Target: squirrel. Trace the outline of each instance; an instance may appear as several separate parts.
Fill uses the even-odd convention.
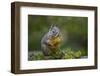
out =
[[[42,37],[41,42],[41,48],[43,52],[43,53],[45,56],[49,56],[49,52],[51,52],[55,49],[59,48],[60,47],[61,39],[62,41],[60,30],[56,25],[51,25],[51,26],[48,32]]]

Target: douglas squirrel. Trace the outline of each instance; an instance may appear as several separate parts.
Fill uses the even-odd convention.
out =
[[[49,54],[50,51],[51,53],[54,49],[58,49],[60,46],[60,42],[61,44],[62,38],[61,33],[58,27],[54,25],[51,25],[50,29],[49,30],[43,37],[41,41],[41,48],[44,54],[44,55],[48,56]]]

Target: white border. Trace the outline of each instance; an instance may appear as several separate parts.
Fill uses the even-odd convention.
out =
[[[94,11],[82,10],[78,10],[74,9],[76,10],[70,9],[62,9],[48,8],[32,7],[21,7],[20,10],[20,18],[21,16],[20,25],[20,45],[21,43],[20,48],[20,68],[21,70],[30,69],[36,69],[51,68],[69,67],[82,66],[94,65]],[[73,16],[84,17],[88,17],[88,58],[86,59],[76,59],[60,60],[49,60],[33,61],[28,61],[28,14],[37,15],[45,15],[60,16]]]

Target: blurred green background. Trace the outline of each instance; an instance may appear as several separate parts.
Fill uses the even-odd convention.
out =
[[[51,25],[52,24],[56,24],[58,28],[60,28],[62,35],[63,33],[64,39],[63,43],[62,43],[60,48],[63,50],[69,48],[70,48],[75,51],[80,50],[82,51],[82,55],[87,56],[88,50],[86,49],[88,49],[87,45],[88,40],[87,36],[88,38],[88,18],[86,17],[75,17],[71,16],[73,17],[69,16],[50,16],[34,15],[28,15],[28,51],[41,51],[41,41],[42,37],[46,34],[44,33],[47,33]]]

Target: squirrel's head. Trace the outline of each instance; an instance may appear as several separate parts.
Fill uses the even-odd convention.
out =
[[[60,32],[59,28],[55,25],[51,25],[50,29],[49,30],[50,35],[53,37],[57,37],[60,33]]]

